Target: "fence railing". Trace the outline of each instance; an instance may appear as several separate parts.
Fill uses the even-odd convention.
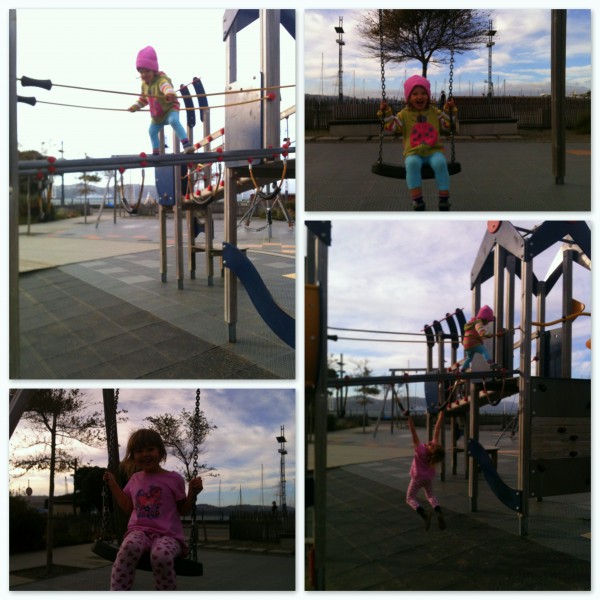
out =
[[[330,122],[338,120],[354,120],[377,119],[376,115],[380,102],[380,98],[352,99],[339,103],[337,99],[314,96],[307,96],[305,100],[305,130],[327,130]],[[517,126],[524,129],[528,128],[551,129],[551,97],[499,96],[493,98],[469,96],[455,96],[460,121],[460,106],[469,107],[469,114],[475,114],[477,107],[481,107],[483,115],[485,106],[493,105],[510,105],[514,115],[518,120]],[[591,113],[591,98],[567,97],[565,101],[565,109],[564,113],[566,128],[571,130],[582,120],[589,117]],[[399,111],[403,105],[402,100],[388,97],[387,101],[394,111]]]
[[[229,522],[230,526],[230,539],[235,540],[278,542],[283,535],[295,535],[295,515],[294,511],[280,511],[276,513],[266,511],[242,512],[231,513]]]

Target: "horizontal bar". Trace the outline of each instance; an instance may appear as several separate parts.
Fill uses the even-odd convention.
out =
[[[226,162],[252,159],[273,158],[285,153],[286,155],[295,152],[295,148],[287,147],[283,148],[263,149],[246,149],[217,152],[202,152],[186,154],[138,155],[126,155],[113,157],[99,158],[43,160],[20,161],[18,166],[20,175],[35,174],[39,172],[54,174],[107,170],[122,168],[127,168],[125,169],[184,165],[211,162]]]
[[[341,387],[345,386],[352,387],[373,386],[389,384],[398,384],[437,381],[471,380],[476,379],[488,379],[504,377],[519,373],[519,370],[493,371],[489,371],[458,373],[454,372],[434,373],[433,372],[414,375],[395,375],[368,377],[349,377],[341,379],[327,379],[327,387]]]

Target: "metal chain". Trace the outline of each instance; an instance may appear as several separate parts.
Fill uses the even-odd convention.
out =
[[[455,33],[453,28],[452,33],[452,41],[450,57],[449,78],[449,89],[448,100],[453,99],[453,81],[454,59],[454,39]],[[449,109],[450,133],[451,155],[451,163],[455,163],[455,149],[454,138],[455,126],[453,112],[453,107]]]
[[[192,420],[192,438],[193,442],[192,457],[193,461],[192,478],[197,477],[199,467],[198,463],[200,439],[200,389],[196,389],[195,410]],[[191,526],[189,546],[189,556],[192,560],[197,561],[197,542],[198,530],[196,520],[196,502],[194,501],[191,514]]]
[[[380,8],[378,12],[379,16],[379,27],[380,49],[380,59],[381,79],[382,103],[386,103],[385,66],[383,32],[383,10]],[[378,154],[378,163],[381,164],[383,160],[383,148],[384,126],[384,115],[382,115],[380,123],[379,151]]]

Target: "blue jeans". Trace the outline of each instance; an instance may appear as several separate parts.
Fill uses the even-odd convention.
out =
[[[442,152],[437,152],[427,157],[423,157],[416,155],[410,155],[405,158],[405,164],[407,184],[409,189],[420,188],[422,185],[421,168],[423,164],[429,164],[434,172],[436,181],[438,186],[438,190],[443,191],[449,190],[450,184],[450,178],[448,170],[446,158]]]
[[[465,360],[462,366],[462,370],[469,368],[473,359],[474,355],[478,353],[481,354],[488,363],[492,363],[492,359],[486,347],[482,344],[465,351]]]
[[[179,140],[187,139],[187,134],[179,120],[179,112],[175,110],[171,110],[168,114],[164,122],[161,124],[150,123],[149,132],[153,150],[158,150],[160,147],[159,133],[167,124],[171,126]]]

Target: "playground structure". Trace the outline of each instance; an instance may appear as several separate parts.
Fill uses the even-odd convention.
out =
[[[398,402],[393,386],[420,382],[425,384],[428,415],[428,431],[440,407],[447,410],[451,420],[453,473],[456,473],[456,438],[454,420],[458,415],[468,420],[468,437],[464,436],[470,510],[478,512],[478,464],[492,491],[503,504],[518,514],[518,535],[528,535],[529,500],[591,491],[591,380],[572,378],[572,327],[574,319],[591,314],[573,296],[573,266],[577,264],[591,272],[591,231],[585,222],[546,221],[532,230],[522,230],[507,222],[489,222],[471,272],[472,315],[481,307],[482,284],[493,281],[495,329],[491,350],[499,369],[491,370],[485,361],[473,363],[471,372],[458,373],[456,352],[460,344],[465,319],[461,308],[424,328],[427,351],[427,366],[423,374],[397,374],[395,369],[390,376],[327,379],[327,254],[331,239],[330,222],[308,222],[306,277],[305,385],[307,402],[314,406],[314,472],[307,474],[307,505],[314,506],[313,533],[314,544],[309,557],[316,589],[324,589],[326,544],[327,387],[381,385],[392,391],[392,406]],[[518,422],[519,448],[517,460],[517,485],[514,490],[504,482],[497,470],[495,449],[484,449],[479,442],[479,407],[485,404],[495,404],[517,393],[519,403]],[[563,243],[545,281],[534,276],[534,259],[556,243]],[[547,319],[546,298],[559,281],[562,285],[562,317]],[[448,341],[451,346],[450,369],[443,349]],[[437,346],[438,366],[434,367],[434,350]],[[521,323],[515,327],[515,315],[518,311]],[[516,306],[517,294],[521,299],[520,312]],[[516,277],[521,279],[521,289],[517,290]],[[515,344],[515,331],[520,331],[520,338]],[[516,369],[514,350],[519,350]],[[443,464],[440,477],[446,478]],[[537,314],[533,318],[534,299]]]
[[[19,175],[45,176],[64,173],[105,170],[117,172],[135,168],[154,168],[159,198],[161,281],[167,282],[167,249],[166,222],[169,212],[174,215],[176,272],[177,289],[183,289],[184,256],[183,213],[187,216],[188,261],[190,278],[195,278],[196,252],[205,252],[208,286],[213,285],[213,258],[223,256],[223,249],[213,247],[214,228],[211,203],[224,199],[224,242],[237,246],[237,195],[244,191],[270,185],[285,176],[294,177],[294,161],[287,158],[294,150],[288,137],[281,145],[280,121],[295,113],[293,107],[281,113],[279,92],[280,84],[280,24],[295,38],[295,14],[293,10],[228,10],[224,12],[223,38],[226,44],[227,85],[224,129],[211,133],[208,105],[201,82],[197,77],[192,83],[196,94],[191,95],[184,85],[180,89],[186,108],[188,135],[192,142],[195,123],[194,97],[198,98],[198,108],[203,125],[203,137],[195,146],[199,151],[192,154],[164,154],[164,137],[160,155],[119,156],[56,161],[53,157],[38,161],[18,161],[17,148],[16,103],[23,102],[35,105],[35,98],[22,98],[16,94],[16,10],[10,12],[10,116],[9,144],[10,148],[10,303],[11,325],[10,338],[11,354],[10,373],[12,377],[20,377],[19,353],[18,242],[18,207]],[[260,70],[250,82],[238,80],[236,34],[258,18],[261,25]],[[227,342],[236,343],[237,303],[237,279],[233,267],[223,270],[224,284],[224,319],[227,324]],[[22,84],[51,88],[52,82],[20,77]],[[227,147],[212,148],[211,143],[226,131],[234,132],[227,135]],[[128,213],[135,214],[135,207],[123,204]],[[194,241],[201,232],[204,236],[204,243]],[[217,182],[213,185],[213,164],[216,168]],[[195,215],[201,213],[204,223],[200,225]]]

